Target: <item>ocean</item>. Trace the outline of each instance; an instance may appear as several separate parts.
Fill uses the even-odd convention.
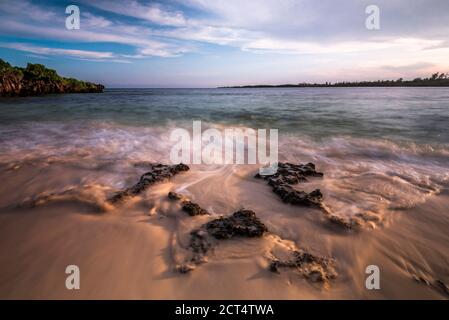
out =
[[[43,97],[11,98],[1,100],[0,125],[17,125],[32,122],[48,123],[99,122],[142,127],[154,127],[172,123],[196,120],[226,125],[238,125],[260,128],[264,127],[277,128],[283,133],[292,133],[313,138],[319,138],[343,136],[385,139],[435,144],[447,144],[449,139],[449,129],[447,125],[449,118],[448,102],[449,94],[446,88],[270,88],[266,89],[107,89],[101,95],[89,94],[53,95]]]

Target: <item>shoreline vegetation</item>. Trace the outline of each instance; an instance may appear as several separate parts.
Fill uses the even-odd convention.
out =
[[[382,80],[370,81],[342,82],[330,83],[332,82],[318,83],[305,83],[291,84],[269,85],[254,85],[232,86],[223,86],[218,88],[293,88],[300,87],[298,88],[311,87],[449,87],[449,73],[441,73],[437,72],[426,78],[416,78],[412,80],[405,80],[402,78],[395,80]]]
[[[0,59],[0,97],[27,96],[35,96],[49,94],[74,93],[101,93],[104,89],[104,85],[87,82],[72,78],[61,77],[55,70],[47,68],[41,64],[34,64],[28,63],[26,68],[14,67],[4,60]]]

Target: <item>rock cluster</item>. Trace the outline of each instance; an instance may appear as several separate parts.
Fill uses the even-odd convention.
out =
[[[191,230],[189,248],[193,254],[191,262],[196,263],[200,263],[204,261],[204,258],[207,253],[215,244],[217,240],[222,240],[237,237],[246,237],[248,238],[261,237],[268,231],[266,226],[257,218],[255,212],[243,209],[234,213],[228,217],[221,217],[210,221],[204,224],[199,228],[192,231]],[[182,268],[180,271],[184,270],[186,268]]]
[[[210,214],[209,213],[206,209],[204,209],[199,205],[198,204],[191,201],[185,197],[185,196],[172,191],[171,190],[168,194],[168,198],[172,200],[174,200],[181,201],[182,209],[191,216],[206,215]]]
[[[261,237],[267,230],[266,226],[257,218],[254,211],[242,209],[234,213],[229,217],[221,217],[207,223],[202,227],[212,236],[217,239],[228,239],[236,236],[247,237]]]
[[[293,185],[303,182],[308,182],[307,177],[322,177],[324,173],[316,171],[314,163],[301,164],[283,163],[279,163],[277,172],[272,175],[264,175],[256,174],[256,178],[264,178],[272,188],[273,192],[279,196],[285,203],[289,203],[294,205],[298,205],[318,208],[324,213],[327,220],[333,224],[349,230],[358,228],[364,224],[368,219],[373,219],[364,214],[357,214],[350,218],[344,218],[330,212],[323,202],[323,195],[319,189],[316,189],[309,193],[295,189]]]
[[[286,260],[280,260],[276,259],[271,262],[269,267],[270,271],[278,273],[283,269],[295,269],[302,275],[313,282],[324,282],[336,278],[337,274],[335,269],[334,262],[332,259],[315,256],[310,253],[300,249],[290,252],[290,257]]]
[[[183,200],[185,197],[182,195],[178,193],[171,191],[168,194],[168,198],[172,200]]]
[[[285,203],[289,203],[294,205],[313,206],[324,210],[322,202],[323,196],[320,190],[317,189],[309,193],[302,191],[298,191],[291,186],[301,182],[306,182],[308,177],[322,177],[323,173],[316,171],[314,163],[301,164],[283,163],[279,163],[277,172],[272,175],[265,175],[263,176],[257,173],[256,178],[264,178],[272,188],[273,192],[277,194]]]
[[[142,192],[155,183],[167,180],[177,174],[181,172],[187,171],[191,168],[184,164],[171,165],[167,165],[156,163],[148,166],[150,170],[141,176],[138,182],[134,185],[118,192],[108,200],[112,203],[116,203],[121,202],[128,198],[135,196]]]
[[[260,238],[269,232],[267,228],[260,220],[253,211],[242,209],[227,217],[222,217],[210,221],[204,224],[199,228],[191,231],[190,236],[189,249],[192,253],[191,259],[177,268],[182,274],[193,270],[195,264],[203,263],[206,259],[207,253],[220,241],[237,237],[248,238]],[[316,256],[304,250],[294,247],[289,253],[289,258],[285,260],[273,258],[269,266],[269,270],[273,272],[280,273],[282,269],[293,269],[306,278],[313,282],[326,282],[337,277],[337,273],[332,259]],[[272,235],[277,238],[278,236]]]
[[[205,215],[209,214],[209,212],[201,207],[197,204],[193,202],[189,201],[183,201],[182,205],[182,209],[186,212],[191,216]]]

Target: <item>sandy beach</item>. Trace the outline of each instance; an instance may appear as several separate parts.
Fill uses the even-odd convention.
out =
[[[324,194],[324,203],[342,217],[351,208],[370,210],[378,219],[367,222],[356,230],[347,230],[329,222],[320,210],[283,203],[264,181],[253,177],[259,168],[254,165],[192,165],[190,171],[177,175],[168,181],[156,184],[141,194],[119,205],[111,205],[107,200],[115,191],[135,183],[146,170],[130,161],[118,162],[94,158],[101,152],[76,150],[77,158],[73,153],[64,157],[26,160],[5,164],[0,169],[0,267],[0,297],[4,299],[28,298],[33,299],[324,299],[447,299],[447,294],[437,281],[448,283],[449,195],[443,178],[437,185],[411,180],[411,175],[400,178],[401,167],[397,166],[394,174],[388,170],[380,175],[363,174],[345,158],[340,158],[341,144],[311,155],[306,152],[293,154],[291,148],[279,150],[283,159],[301,164],[312,160],[325,176],[300,185],[301,189],[311,190],[318,186]],[[270,231],[261,238],[235,238],[221,241],[207,256],[207,260],[185,275],[176,269],[182,261],[188,242],[190,231],[221,215],[227,216],[244,207],[253,210]],[[275,273],[269,271],[269,258],[276,247],[293,245],[317,255],[334,258],[338,277],[326,283],[316,283],[292,270]],[[168,191],[175,191],[188,197],[209,211],[211,215],[191,217],[182,210],[180,204],[167,198]],[[378,265],[381,271],[381,290],[366,290],[365,285],[365,267],[372,264]],[[65,267],[72,264],[79,266],[81,274],[81,290],[65,289]],[[375,161],[379,167],[393,163],[389,158]],[[378,193],[366,193],[368,184],[374,186]]]

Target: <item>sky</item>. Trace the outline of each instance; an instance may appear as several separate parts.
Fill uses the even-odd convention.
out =
[[[188,0],[145,1],[141,0],[94,0],[66,1],[0,0],[0,57],[14,65],[25,66],[27,62],[43,64],[58,71],[61,75],[101,83],[109,87],[211,87],[232,85],[351,81],[424,77],[434,72],[449,72],[449,0],[443,0]],[[69,4],[78,6],[80,13],[80,29],[66,29],[66,8]],[[379,29],[367,29],[366,22],[372,12],[365,12],[370,4],[379,7]]]

